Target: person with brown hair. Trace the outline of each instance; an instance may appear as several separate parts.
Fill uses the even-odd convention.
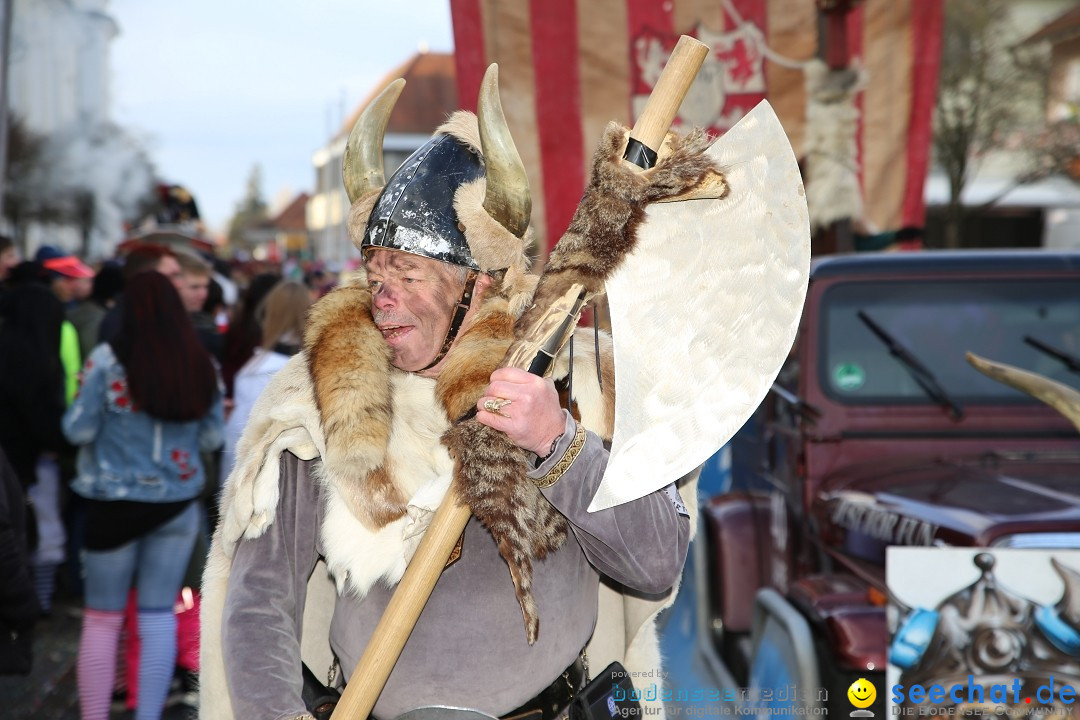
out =
[[[124,257],[123,274],[124,285],[129,284],[135,276],[146,271],[155,271],[167,277],[179,292],[182,285],[182,272],[175,254],[168,246],[147,243],[135,247]],[[116,296],[115,304],[108,309],[99,326],[98,343],[111,342],[119,332],[123,314],[124,292]]]
[[[294,281],[287,281],[276,284],[256,310],[256,319],[262,330],[262,343],[234,377],[233,408],[228,417],[225,430],[225,445],[221,465],[221,482],[225,481],[232,469],[236,446],[256,400],[270,380],[301,347],[308,309],[311,304],[310,292],[304,284]]]
[[[63,429],[69,440],[80,447],[78,473],[71,489],[86,500],[85,556],[85,606],[78,662],[78,681],[82,719],[107,720],[116,667],[116,652],[128,589],[136,579],[140,647],[138,720],[159,719],[174,669],[176,634],[173,606],[198,532],[199,518],[195,502],[206,480],[199,453],[220,446],[223,421],[221,395],[214,363],[196,336],[174,285],[160,272],[142,272],[129,280],[120,330],[112,340],[97,347],[86,362],[80,394],[64,416]]]
[[[177,252],[176,257],[181,269],[181,281],[177,288],[201,342],[218,362],[222,361],[224,348],[224,336],[219,332],[212,316],[204,311],[204,306],[208,297],[212,280],[213,268],[209,262],[194,253],[186,252]]]
[[[251,280],[235,309],[224,338],[224,356],[222,362],[222,373],[227,401],[231,402],[235,375],[252,356],[255,350],[261,343],[261,329],[256,316],[256,311],[270,290],[282,280],[281,275],[274,273],[260,273]]]

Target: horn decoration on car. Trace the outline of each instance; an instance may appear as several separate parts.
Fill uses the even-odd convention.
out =
[[[1070,387],[1041,375],[1006,364],[988,360],[968,351],[966,358],[971,365],[989,377],[1026,393],[1052,407],[1067,418],[1080,430],[1080,393]]]

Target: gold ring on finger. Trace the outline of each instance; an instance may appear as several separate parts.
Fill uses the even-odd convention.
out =
[[[503,398],[492,398],[484,402],[484,409],[491,413],[499,415],[503,417],[509,417],[504,413],[502,412],[502,408],[510,405],[513,401]]]

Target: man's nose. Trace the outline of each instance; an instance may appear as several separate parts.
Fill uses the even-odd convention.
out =
[[[383,310],[393,308],[396,304],[396,293],[391,287],[389,283],[383,282],[374,294],[373,303],[377,309]]]

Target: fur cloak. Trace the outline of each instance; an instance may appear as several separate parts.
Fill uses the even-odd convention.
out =
[[[332,661],[327,638],[335,591],[364,595],[376,582],[397,583],[451,480],[454,465],[440,439],[450,426],[449,419],[475,403],[513,338],[513,314],[505,297],[491,297],[470,324],[463,329],[432,394],[415,376],[390,367],[387,347],[371,321],[369,291],[356,285],[337,289],[314,306],[304,349],[275,376],[255,406],[237,449],[237,461],[221,497],[221,515],[203,577],[200,717],[215,720],[233,719],[221,649],[221,624],[232,554],[241,538],[257,538],[273,523],[279,498],[278,476],[281,453],[287,451],[305,460],[319,459],[317,478],[328,490],[323,536],[328,555],[310,578],[301,653],[318,676]],[[622,595],[601,582],[597,626],[588,647],[589,665],[597,670],[618,659],[632,672],[647,673],[662,666],[653,618],[675,595],[653,601]],[[610,338],[600,336],[603,393],[597,378],[591,331],[578,331],[586,334],[575,342],[571,411],[583,426],[610,440],[614,413],[613,382]],[[692,482],[681,490],[696,521],[695,487]],[[565,377],[571,366],[566,352],[556,365],[555,378]],[[438,479],[426,481],[409,469],[421,468]]]
[[[539,287],[524,254],[529,235],[514,237],[483,210],[485,178],[461,186],[455,194],[455,211],[481,270],[502,275],[477,314],[459,334],[434,388],[389,365],[389,350],[371,319],[371,293],[360,284],[338,288],[313,307],[302,351],[273,380],[256,404],[237,449],[236,465],[223,491],[221,515],[203,577],[200,713],[202,718],[232,719],[220,644],[221,624],[231,558],[240,539],[259,537],[273,521],[279,498],[279,459],[283,451],[320,462],[316,480],[327,488],[327,508],[322,534],[327,570],[317,568],[310,581],[303,636],[303,658],[317,673],[330,664],[328,633],[334,587],[363,596],[375,582],[397,583],[455,474],[459,494],[495,538],[512,577],[531,640],[536,630],[531,595],[531,560],[557,547],[565,539],[566,523],[524,475],[523,455],[506,437],[472,420],[450,425],[475,404],[521,328],[519,316],[526,320],[577,283],[591,297],[603,292],[603,282],[633,249],[648,203],[722,196],[727,192],[723,174],[705,153],[712,141],[702,131],[667,138],[655,167],[642,173],[625,168],[620,159],[628,131],[613,123],[607,128],[595,156],[592,177],[570,227],[553,252]],[[598,671],[617,659],[632,673],[657,677],[661,666],[654,617],[675,596],[644,601],[600,584],[597,625],[587,648],[590,667]],[[596,359],[590,333],[575,343],[575,371],[568,406],[582,425],[610,442],[614,431],[614,365],[610,339],[605,336]],[[475,117],[459,112],[439,129],[481,151]],[[355,243],[362,237],[378,191],[354,198],[348,226]],[[682,494],[696,527],[696,473],[683,481]],[[554,378],[566,377],[571,364],[565,352],[555,365]],[[663,704],[657,699],[649,710],[663,717]],[[602,385],[593,369],[599,363]],[[455,450],[457,469],[447,448]]]

